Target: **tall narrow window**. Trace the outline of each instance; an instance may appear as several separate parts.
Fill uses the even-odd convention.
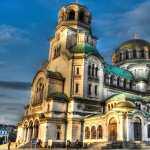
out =
[[[88,95],[91,95],[91,91],[92,85],[90,83],[88,86]]]
[[[102,139],[103,135],[102,126],[100,124],[97,129],[97,137],[98,139]]]
[[[91,65],[89,65],[88,68],[88,76],[91,76]]]
[[[150,138],[150,123],[147,127],[148,138]]]
[[[92,126],[91,131],[91,139],[96,139],[96,127],[94,126]]]
[[[79,91],[79,84],[77,82],[75,85],[75,93],[78,93]]]
[[[79,71],[79,67],[77,67],[76,70],[76,74],[79,75],[80,74]]]
[[[70,10],[69,14],[68,15],[68,20],[75,20],[75,11],[74,10]]]
[[[133,58],[136,58],[136,50],[134,48],[133,53]]]
[[[92,76],[94,76],[94,63],[92,66]]]
[[[97,96],[97,85],[95,85],[95,96]]]
[[[95,72],[95,76],[98,77],[98,67],[96,67]]]
[[[59,124],[57,127],[56,139],[59,140],[61,139],[61,126]]]
[[[150,110],[150,108],[148,104],[147,106],[147,112],[149,112]]]
[[[126,51],[126,59],[129,59],[129,53],[130,52]]]

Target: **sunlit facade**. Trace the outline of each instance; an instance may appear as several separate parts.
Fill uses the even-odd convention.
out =
[[[150,142],[150,106],[149,102],[150,88],[150,43],[144,40],[138,39],[133,39],[123,43],[116,49],[112,57],[113,65],[107,64],[96,47],[96,37],[92,34],[91,23],[92,18],[91,14],[87,8],[78,4],[70,4],[61,8],[58,14],[58,21],[54,37],[49,40],[50,44],[48,62],[39,69],[32,82],[31,97],[30,103],[25,106],[25,110],[23,118],[18,124],[18,129],[17,140],[22,146],[28,143],[33,139],[40,139],[43,146],[47,146],[48,140],[52,140],[54,146],[64,146],[67,140],[71,141],[72,145],[78,140],[85,145],[93,143],[107,143],[110,141],[134,141],[139,141]]]

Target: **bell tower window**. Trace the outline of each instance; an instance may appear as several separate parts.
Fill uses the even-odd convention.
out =
[[[74,10],[70,10],[69,14],[68,15],[68,20],[75,20],[75,11]]]
[[[81,11],[79,13],[79,21],[84,22],[84,13],[85,12]]]
[[[75,85],[75,93],[78,93],[79,91],[79,84],[77,82]]]

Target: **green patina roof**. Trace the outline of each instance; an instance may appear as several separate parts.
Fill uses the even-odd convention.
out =
[[[91,45],[87,43],[85,44],[77,44],[77,45],[73,47],[71,51],[75,53],[85,53],[89,55],[93,55],[91,54],[95,55],[103,60],[102,56],[100,54],[96,48]]]
[[[105,73],[114,75],[124,78],[128,80],[133,80],[133,76],[132,73],[126,70],[112,65],[106,64],[105,63],[104,70]]]

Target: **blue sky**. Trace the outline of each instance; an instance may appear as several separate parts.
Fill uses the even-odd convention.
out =
[[[61,6],[75,1],[71,0],[0,0],[0,70],[0,123],[15,124],[21,116],[23,109],[24,104],[28,102],[30,98],[30,87],[32,79],[36,72],[39,67],[47,60],[48,54],[48,48],[49,46],[48,41],[49,37],[53,36],[57,22],[57,13]],[[115,48],[119,46],[122,42],[133,38],[134,33],[138,33],[140,37],[146,40],[150,41],[150,17],[149,13],[150,7],[150,0],[79,0],[80,3],[88,7],[91,12],[93,16],[92,25],[93,32],[98,38],[98,42],[97,46],[100,52],[107,62],[111,63],[111,55]]]

